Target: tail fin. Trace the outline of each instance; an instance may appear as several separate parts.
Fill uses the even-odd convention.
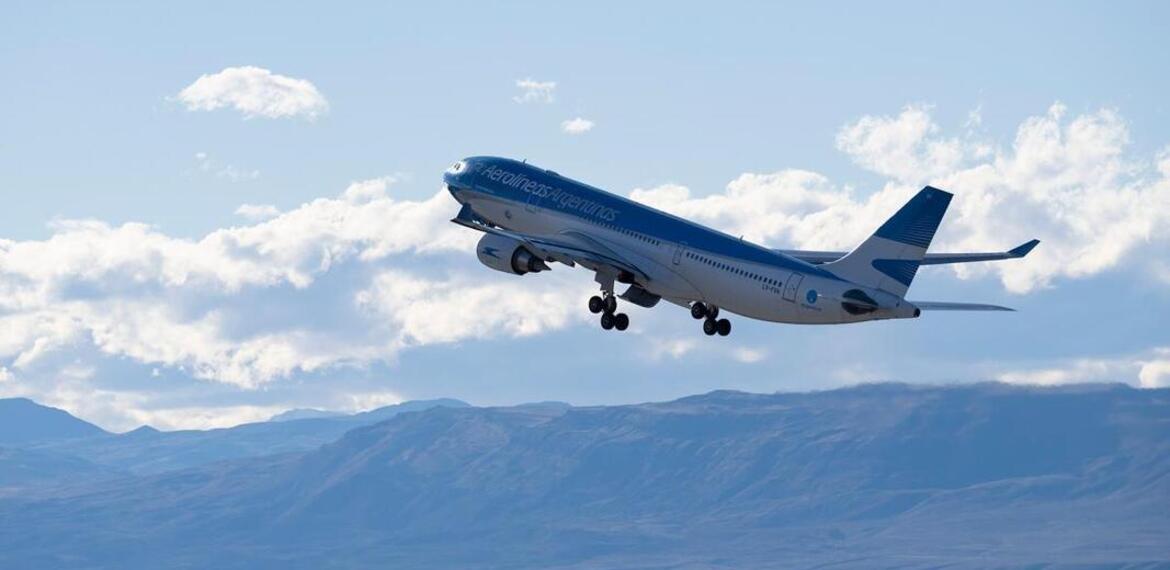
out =
[[[864,286],[872,287],[903,298],[910,285],[950,202],[952,194],[928,185],[902,207],[871,236],[855,249],[840,259],[822,266],[837,276]]]

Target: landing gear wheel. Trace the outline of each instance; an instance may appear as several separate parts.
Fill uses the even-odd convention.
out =
[[[711,305],[706,305],[706,317],[709,319],[717,319],[719,312],[719,307]]]
[[[691,315],[694,319],[701,319],[705,317],[707,313],[706,306],[702,303],[696,302],[692,304],[690,311]]]
[[[594,314],[598,314],[602,312],[605,308],[605,301],[601,297],[595,296],[591,296],[588,302],[588,307],[590,312]]]
[[[730,334],[731,328],[731,322],[727,319],[721,319],[716,322],[717,329],[717,333],[721,336],[726,336]]]
[[[605,308],[605,312],[611,314],[615,313],[617,308],[617,303],[616,299],[613,295],[609,295],[604,298]]]
[[[619,313],[613,316],[613,326],[619,331],[623,331],[627,329],[629,325],[629,317],[624,313]]]
[[[615,318],[613,314],[606,312],[601,315],[600,321],[601,327],[605,330],[610,330],[614,328],[615,324]]]
[[[718,330],[717,322],[713,319],[706,319],[703,324],[703,331],[706,335],[711,336],[716,334]]]

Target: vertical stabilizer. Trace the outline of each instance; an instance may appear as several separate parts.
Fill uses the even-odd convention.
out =
[[[839,277],[861,285],[885,291],[900,297],[904,296],[910,285],[950,202],[952,194],[928,185],[902,207],[873,234],[854,250],[835,262],[827,263],[822,266]]]

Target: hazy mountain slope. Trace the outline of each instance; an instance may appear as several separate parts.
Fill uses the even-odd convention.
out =
[[[24,398],[0,399],[0,446],[19,446],[37,442],[56,441],[89,437],[106,433],[98,427],[77,418],[62,410],[41,405]]]
[[[438,406],[467,407],[466,403],[457,400],[440,399],[411,401],[349,416],[253,423],[223,429],[162,432],[151,429],[140,429],[129,433],[77,441],[54,442],[36,447],[43,450],[79,457],[94,463],[139,474],[151,474],[192,467],[218,461],[310,450],[336,440],[346,432],[356,427],[390,418],[400,413],[423,410]]]
[[[256,460],[140,479],[133,485],[106,483],[54,499],[0,500],[0,565],[40,564],[148,567],[161,556],[185,566],[249,567],[267,563],[287,567],[454,567],[788,568],[830,563],[855,567],[1014,566],[1036,564],[1170,564],[1170,391],[1097,386],[1060,389],[1025,389],[995,385],[937,388],[886,385],[808,394],[756,395],[720,392],[659,404],[587,408],[434,409],[348,432],[342,439],[307,454]]]
[[[120,476],[124,474],[112,469],[100,466],[76,457],[40,451],[0,447],[0,495],[21,492],[28,487],[88,482]]]

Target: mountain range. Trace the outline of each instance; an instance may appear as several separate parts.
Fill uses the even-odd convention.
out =
[[[39,405],[31,400],[24,398],[0,399],[0,446],[12,446],[34,444],[40,442],[59,441],[89,437],[107,433],[100,428],[77,418],[62,410]]]
[[[940,387],[882,384],[829,391],[764,395],[722,391],[660,403],[579,408],[556,403],[496,408],[427,404],[371,418],[319,418],[272,422],[177,437],[162,433],[102,435],[20,447],[20,451],[80,460],[79,471],[119,469],[87,480],[29,485],[0,498],[0,567],[104,568],[204,567],[361,568],[680,568],[1137,566],[1170,566],[1170,390],[1139,390],[1115,384],[1041,388],[986,384]],[[198,462],[153,459],[168,453],[128,451],[170,436],[176,449],[204,450]],[[285,449],[256,442],[302,441]]]
[[[11,424],[22,434],[17,442],[8,444],[51,456],[76,458],[100,467],[105,475],[159,473],[231,459],[310,450],[332,441],[355,427],[386,420],[400,413],[425,410],[435,406],[466,407],[467,403],[453,399],[422,400],[406,402],[352,415],[322,412],[303,419],[279,416],[267,422],[250,423],[230,428],[203,430],[160,431],[147,426],[122,434],[112,434],[71,416],[64,411],[39,405],[27,400],[0,400],[0,420],[6,425]],[[11,418],[3,416],[6,406],[16,406],[20,414]],[[13,476],[8,486],[23,481]],[[0,459],[0,467],[4,467],[4,459]]]

